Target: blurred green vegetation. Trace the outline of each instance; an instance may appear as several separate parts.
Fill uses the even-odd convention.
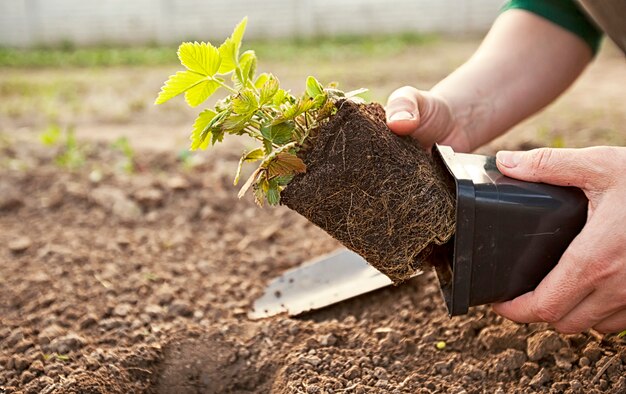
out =
[[[433,44],[438,41],[438,36],[433,34],[411,34],[365,36],[339,36],[301,39],[250,41],[245,43],[244,50],[254,48],[260,58],[264,60],[287,60],[296,57],[315,60],[324,59],[344,59],[357,56],[389,56],[399,53],[409,47]],[[162,46],[152,45],[141,47],[115,47],[105,46],[85,48],[77,48],[69,44],[64,44],[57,47],[46,47],[27,49],[0,48],[0,67],[11,68],[66,67],[103,67],[137,65],[158,65],[177,64],[176,51],[177,46]]]

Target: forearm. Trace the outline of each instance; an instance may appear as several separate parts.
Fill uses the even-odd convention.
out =
[[[591,50],[581,39],[546,20],[525,11],[509,10],[499,17],[480,47],[471,59],[434,87],[431,92],[443,98],[448,104],[454,119],[455,133],[466,133],[470,151],[476,148],[501,134],[522,120],[538,111],[551,102],[572,84],[592,58]]]

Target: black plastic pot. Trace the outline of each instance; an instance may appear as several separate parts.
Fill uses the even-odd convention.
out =
[[[455,153],[450,147],[437,145],[433,150],[434,157],[445,167],[454,179],[456,190],[456,234],[448,243],[436,251],[436,269],[443,295],[451,316],[465,314],[470,306],[509,300],[534,289],[556,264],[567,247],[586,222],[588,201],[581,189],[520,181],[503,176],[496,167],[495,158],[480,155]]]

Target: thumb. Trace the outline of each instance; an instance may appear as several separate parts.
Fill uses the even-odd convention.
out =
[[[525,181],[545,183],[564,186],[573,186],[582,188],[591,184],[602,167],[598,165],[598,156],[586,149],[562,149],[540,148],[528,151],[499,151],[496,156],[496,161],[498,168],[504,175]]]
[[[420,124],[419,103],[421,96],[418,90],[409,86],[405,86],[394,91],[389,97],[386,107],[387,125],[393,132],[399,135],[408,135],[414,132]]]

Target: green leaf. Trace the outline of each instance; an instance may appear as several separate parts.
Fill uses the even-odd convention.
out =
[[[223,125],[223,131],[224,131],[230,134],[236,134],[241,132],[248,124],[252,116],[252,112],[251,114],[235,115],[230,116],[226,119]]]
[[[241,43],[242,40],[244,35],[247,24],[248,19],[246,15],[235,28],[232,35],[231,36],[237,43]]]
[[[237,65],[238,51],[237,43],[231,38],[227,38],[225,41],[218,49],[221,59],[221,63],[218,72],[220,74],[227,74],[231,72],[235,69]]]
[[[239,65],[235,71],[237,77],[242,86],[247,86],[250,80],[254,80],[255,72],[256,74],[257,60],[256,55],[254,51],[248,50],[241,55],[239,59]]]
[[[313,100],[313,104],[311,109],[316,110],[317,110],[323,107],[327,100],[327,95],[325,94],[321,94],[316,96],[315,97]]]
[[[202,103],[212,95],[220,86],[218,82],[214,80],[209,80],[207,79],[195,85],[188,89],[185,93],[185,100],[191,107],[195,107]]]
[[[201,83],[204,80],[206,80],[204,76],[190,71],[180,71],[175,74],[170,76],[163,86],[154,104],[161,104],[180,94],[185,92]]]
[[[234,112],[238,114],[245,115],[251,114],[259,108],[259,103],[255,94],[252,90],[248,89],[242,89],[232,101],[232,107]]]
[[[286,121],[281,123],[275,124],[270,124],[262,126],[260,131],[264,138],[276,144],[281,145],[286,143],[292,140],[293,132],[295,128],[294,122],[290,121]]]
[[[280,192],[277,185],[270,182],[270,185],[266,193],[267,199],[269,205],[278,205],[280,201]]]
[[[247,25],[247,17],[244,17],[240,23],[235,28],[231,36],[225,40],[225,41],[219,48],[219,53],[222,58],[222,62],[218,71],[219,74],[226,74],[232,72],[237,66],[238,62],[237,62],[242,39]]]
[[[220,51],[209,43],[201,42],[202,43],[194,42],[195,43],[185,42],[180,45],[178,51],[178,56],[182,64],[189,70],[205,76],[213,76],[218,72],[221,62]]]
[[[265,156],[262,148],[257,148],[249,152],[245,153],[240,159],[234,181],[234,185],[237,185],[239,180],[242,168],[244,162],[252,161],[256,161],[261,159]]]
[[[297,117],[303,113],[312,109],[315,104],[314,99],[308,98],[299,99],[295,104],[288,107],[283,113],[282,118],[291,120]]]
[[[288,102],[288,94],[285,90],[281,89],[279,89],[273,97],[272,102],[273,106],[280,107],[280,105],[285,104]]]
[[[324,89],[322,85],[312,76],[307,77],[306,86],[306,91],[307,95],[311,98],[315,98],[317,96],[321,94],[324,94]]]
[[[293,179],[295,175],[293,174],[289,174],[287,175],[278,176],[274,178],[273,178],[279,186],[287,186]]]
[[[276,93],[278,92],[279,88],[279,81],[273,76],[269,76],[269,78],[265,84],[261,87],[260,94],[260,105],[263,105],[271,101]]]
[[[255,88],[260,89],[261,89],[264,84],[269,80],[270,76],[269,74],[265,73],[261,73],[256,79],[254,83]]]
[[[206,109],[201,112],[194,122],[193,128],[191,136],[191,150],[202,149],[206,149],[210,141],[208,137],[210,133],[209,123],[214,119],[217,114],[216,112],[210,109]]]
[[[276,155],[267,165],[267,171],[270,178],[298,173],[302,173],[306,171],[306,166],[300,158],[293,154],[285,152],[281,152]]]
[[[44,132],[39,135],[40,142],[46,146],[52,146],[56,144],[59,140],[61,136],[61,128],[57,125],[52,125]]]
[[[218,142],[222,142],[223,140],[224,134],[224,130],[222,129],[213,129],[211,135],[211,144],[214,145]]]

